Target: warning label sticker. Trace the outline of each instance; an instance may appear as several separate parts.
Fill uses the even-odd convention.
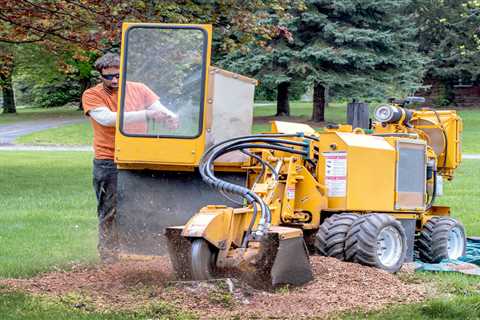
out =
[[[324,152],[323,155],[326,161],[325,166],[325,181],[328,191],[328,197],[346,197],[347,169],[347,161],[346,152]]]

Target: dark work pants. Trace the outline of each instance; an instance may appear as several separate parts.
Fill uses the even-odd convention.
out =
[[[97,201],[97,211],[99,222],[99,230],[98,249],[101,259],[104,260],[115,258],[117,255],[119,248],[116,220],[116,205],[117,183],[117,169],[113,160],[106,160],[94,159],[93,166],[93,185],[95,190]]]

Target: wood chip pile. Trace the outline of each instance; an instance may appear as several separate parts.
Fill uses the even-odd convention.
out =
[[[383,308],[389,305],[416,302],[425,298],[426,292],[423,285],[403,283],[398,277],[380,270],[325,257],[313,256],[311,260],[315,276],[313,281],[302,287],[282,287],[270,292],[254,289],[243,283],[233,279],[205,282],[175,282],[168,258],[158,258],[147,261],[125,261],[109,265],[101,265],[92,267],[76,266],[69,272],[61,271],[48,273],[29,279],[8,279],[0,280],[0,285],[4,285],[33,294],[52,296],[67,302],[75,308],[83,308],[87,310],[130,310],[161,301],[170,303],[189,312],[194,312],[201,318],[230,318],[236,316],[242,318],[268,318],[292,319],[333,316],[339,312],[353,310],[369,311]]]

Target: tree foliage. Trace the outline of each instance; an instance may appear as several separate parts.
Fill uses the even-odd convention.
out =
[[[289,115],[289,106],[288,101],[291,88],[297,88],[296,93],[298,97],[298,87],[303,85],[303,76],[291,71],[290,67],[296,48],[293,42],[293,35],[288,29],[289,21],[293,20],[293,15],[297,13],[304,8],[304,0],[295,0],[283,3],[275,9],[265,10],[258,22],[260,24],[277,26],[267,39],[263,39],[259,41],[260,45],[252,45],[248,47],[244,46],[242,51],[234,51],[224,56],[220,63],[227,69],[252,76],[261,80],[261,85],[264,91],[277,90],[277,115]]]
[[[480,78],[480,0],[419,0],[415,2],[416,22],[419,27],[418,41],[420,46],[419,50],[430,58],[431,62],[428,66],[427,76],[446,82],[479,82]]]
[[[291,71],[302,75],[319,90],[329,88],[333,91],[351,97],[384,96],[389,84],[405,90],[414,89],[421,84],[424,59],[417,51],[417,45],[415,41],[416,27],[408,13],[409,0],[385,0],[381,1],[361,0],[308,0],[304,11],[296,16],[289,28],[294,35],[298,49],[295,55],[296,63],[291,64]]]
[[[79,50],[74,53],[81,55],[85,52],[79,49],[88,50],[106,50],[119,45],[121,30],[121,23],[130,21],[176,23],[212,23],[216,29],[214,40],[218,53],[227,52],[233,49],[241,48],[246,42],[260,41],[264,38],[268,38],[275,26],[257,23],[263,17],[265,8],[282,8],[281,4],[289,1],[283,0],[266,1],[262,0],[245,1],[225,0],[208,1],[198,0],[194,1],[112,0],[67,0],[49,1],[17,0],[19,1],[0,0],[0,19],[2,28],[0,30],[0,42],[15,43],[41,42],[53,52],[60,52],[64,50]]]
[[[381,1],[361,0],[306,0],[295,2],[287,8],[288,13],[281,18],[273,16],[279,25],[277,36],[272,38],[264,48],[252,48],[249,55],[243,57],[237,53],[232,55],[227,63],[235,69],[256,75],[265,80],[280,83],[300,80],[307,86],[314,86],[314,108],[313,121],[324,121],[324,108],[327,98],[326,91],[328,87],[338,95],[347,96],[351,98],[384,96],[388,88],[393,86],[403,90],[413,91],[421,82],[425,60],[417,51],[415,39],[417,29],[408,11],[411,0],[385,0]]]
[[[420,85],[426,61],[432,61],[428,66],[428,75],[435,78],[469,81],[478,81],[480,72],[479,59],[480,43],[479,32],[480,2],[476,0],[257,0],[248,1],[228,0],[174,0],[166,1],[144,0],[16,0],[0,0],[0,87],[9,88],[14,70],[26,70],[25,50],[20,49],[31,43],[39,45],[54,61],[63,78],[78,82],[81,92],[93,83],[92,64],[102,52],[119,49],[122,22],[206,23],[214,25],[213,43],[214,47],[213,63],[229,69],[256,77],[270,90],[279,87],[284,90],[281,96],[288,100],[288,88],[314,87],[315,109],[314,120],[322,120],[327,88],[336,96],[353,98],[384,97],[389,90],[411,92]],[[50,67],[43,56],[39,61]]]
[[[241,51],[245,44],[253,42],[260,43],[269,38],[277,26],[258,23],[263,18],[265,9],[281,10],[282,6],[288,0],[256,0],[248,1],[226,0],[163,1],[147,0],[54,0],[0,0],[0,43],[15,44],[38,43],[51,53],[60,57],[58,67],[67,74],[77,77],[83,89],[90,85],[93,60],[102,52],[118,48],[120,44],[121,22],[206,23],[212,23],[215,29],[214,40],[214,61],[218,61],[226,53],[237,49]]]
[[[33,43],[14,46],[14,58],[16,66],[14,72],[16,94],[15,99],[18,104],[32,104],[32,102],[41,107],[49,107],[64,104],[71,101],[74,97],[79,95],[78,82],[74,76],[59,70],[58,66],[63,62],[64,57],[57,57],[49,53],[46,49],[39,45]]]

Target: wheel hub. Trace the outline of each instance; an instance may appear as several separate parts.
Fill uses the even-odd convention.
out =
[[[403,244],[400,233],[397,229],[391,226],[387,226],[381,230],[377,238],[377,255],[381,263],[387,267],[393,266],[397,263],[401,256],[403,249]]]
[[[462,256],[463,250],[463,234],[459,227],[454,227],[449,231],[448,238],[447,248],[448,254],[448,258],[452,259],[456,259]]]

